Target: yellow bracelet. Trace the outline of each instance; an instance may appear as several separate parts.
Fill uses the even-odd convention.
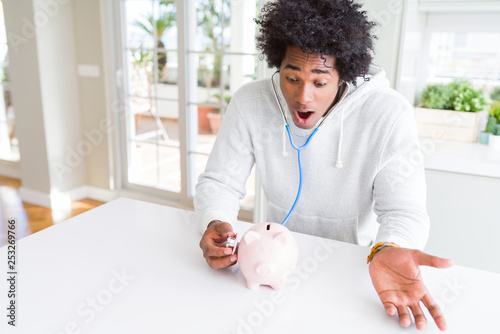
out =
[[[367,264],[371,262],[375,254],[382,249],[386,247],[399,247],[398,245],[390,242],[380,242],[378,243],[372,247],[371,252],[367,259]]]

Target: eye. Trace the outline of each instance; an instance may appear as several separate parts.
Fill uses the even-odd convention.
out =
[[[322,87],[326,85],[326,83],[318,82],[314,82],[314,85],[317,87]]]
[[[286,76],[286,78],[289,82],[293,83],[299,81],[297,79]]]

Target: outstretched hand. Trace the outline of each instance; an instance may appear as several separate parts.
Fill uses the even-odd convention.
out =
[[[372,282],[385,308],[386,313],[390,316],[394,316],[397,311],[402,327],[408,327],[411,323],[410,310],[414,317],[417,329],[421,330],[426,327],[426,319],[422,311],[420,301],[423,303],[430,313],[440,330],[446,330],[446,322],[440,310],[429,293],[422,280],[419,266],[424,265],[439,268],[447,268],[454,264],[451,260],[436,257],[417,250],[401,248],[386,247],[378,252],[370,263],[369,270]]]
[[[199,245],[207,262],[212,269],[218,269],[228,267],[234,265],[237,260],[237,254],[232,254],[234,250],[230,247],[225,247],[228,236],[235,237],[236,235],[233,231],[232,227],[228,222],[212,221],[208,226],[208,227],[201,239]]]

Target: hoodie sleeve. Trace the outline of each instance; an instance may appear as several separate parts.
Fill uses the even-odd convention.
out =
[[[380,227],[376,239],[376,243],[386,241],[395,243],[402,247],[408,248],[423,249],[427,241],[430,226],[426,208],[426,186],[423,162],[424,158],[419,143],[413,111],[410,107],[405,109],[396,120],[387,136],[380,155],[378,172],[375,178],[373,187],[374,207]]]
[[[234,226],[239,210],[239,200],[245,196],[245,184],[254,163],[253,149],[249,130],[238,108],[238,92],[233,97],[224,116],[222,124],[211,153],[209,157],[205,171],[200,175],[195,190],[194,206],[199,220],[201,234],[205,231],[209,223],[213,220],[219,220],[227,222]]]

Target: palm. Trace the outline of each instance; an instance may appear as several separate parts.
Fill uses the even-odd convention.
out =
[[[416,324],[418,329],[423,329],[426,324],[426,320],[421,309],[420,302],[421,300],[436,322],[437,326],[443,331],[446,327],[446,323],[439,309],[430,295],[422,280],[419,267],[421,265],[429,265],[435,267],[446,267],[452,264],[448,260],[440,259],[415,250],[399,248],[392,248],[381,250],[370,264],[369,271],[374,286],[388,314],[392,316],[398,313],[401,325],[407,328],[411,323],[411,319],[408,307],[414,315]]]
[[[384,304],[388,303],[395,304],[399,301],[407,304],[411,304],[419,301],[428,292],[422,281],[419,268],[414,262],[412,257],[405,256],[405,259],[397,258],[395,262],[377,261],[370,266],[370,273],[372,276],[374,286],[381,299]]]

